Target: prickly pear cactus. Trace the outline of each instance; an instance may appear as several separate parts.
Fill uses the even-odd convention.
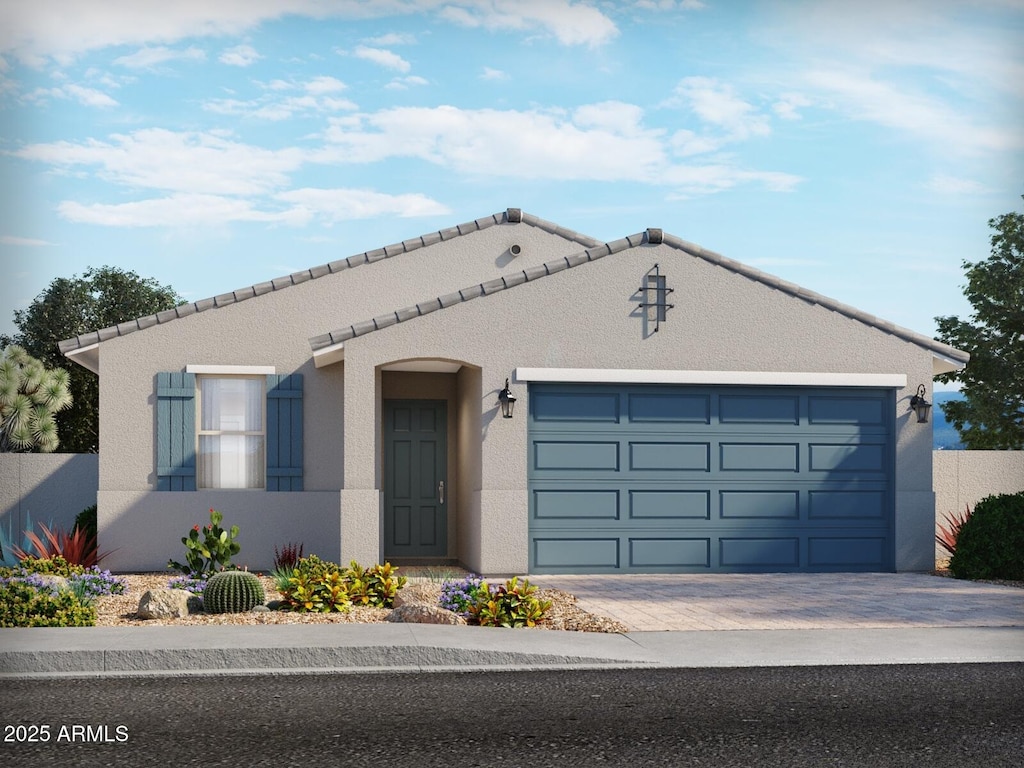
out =
[[[245,571],[223,571],[217,573],[210,578],[203,592],[204,610],[209,613],[235,613],[246,612],[263,603],[265,596],[261,582],[255,574]]]

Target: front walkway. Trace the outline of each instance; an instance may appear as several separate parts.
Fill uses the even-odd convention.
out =
[[[945,578],[926,574],[815,574],[553,575],[530,576],[531,583],[576,594],[580,608],[621,622],[634,631],[841,629],[937,627],[991,627],[1024,626],[1024,589]]]

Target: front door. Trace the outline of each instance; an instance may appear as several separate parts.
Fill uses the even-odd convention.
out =
[[[386,559],[415,558],[443,558],[447,556],[447,505],[446,442],[447,410],[445,401],[421,400],[384,400],[384,505],[384,555]]]

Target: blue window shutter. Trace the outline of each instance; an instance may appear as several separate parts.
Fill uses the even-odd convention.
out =
[[[267,469],[266,490],[271,491],[303,491],[303,378],[301,374],[267,375]]]
[[[187,373],[162,372],[157,374],[156,402],[157,406],[157,491],[196,491],[195,421],[195,375]]]

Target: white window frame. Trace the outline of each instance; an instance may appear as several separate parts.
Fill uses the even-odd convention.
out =
[[[262,491],[266,489],[267,474],[266,457],[268,448],[267,441],[267,388],[266,375],[273,372],[272,368],[265,372],[266,368],[251,366],[189,366],[187,373],[196,373],[195,451],[196,459],[196,490]],[[202,437],[216,437],[231,436],[244,437],[257,436],[262,438],[264,461],[261,470],[261,484],[253,487],[238,487],[218,488],[208,484],[203,472],[203,464],[200,446]],[[203,430],[203,417],[202,381],[207,380],[233,380],[256,380],[260,385],[261,430]]]

